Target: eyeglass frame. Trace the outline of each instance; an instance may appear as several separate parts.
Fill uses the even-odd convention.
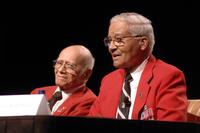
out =
[[[64,65],[65,71],[75,76],[79,75],[78,74],[77,67],[77,65],[67,62],[63,60],[59,60],[55,59],[57,60],[53,60],[53,67],[56,69],[58,69]],[[70,70],[72,71],[69,71]]]
[[[133,37],[134,38],[138,37],[142,37],[142,35],[138,35],[132,36],[134,35],[130,35],[128,36],[120,37],[116,37],[113,39],[111,39],[111,38],[107,36],[108,37],[105,37],[103,41],[104,41],[104,45],[107,47],[109,47],[110,46],[112,41],[118,43],[117,46],[115,43],[114,45],[119,47],[120,46],[124,46],[125,41],[124,43],[123,39],[126,38]],[[115,39],[120,39],[118,41]],[[122,43],[124,44],[119,44]]]

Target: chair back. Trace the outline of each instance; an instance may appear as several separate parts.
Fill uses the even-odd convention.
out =
[[[188,101],[187,116],[188,122],[200,123],[200,99],[189,99]]]

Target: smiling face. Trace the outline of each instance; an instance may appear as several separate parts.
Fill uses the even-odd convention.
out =
[[[84,72],[86,71],[85,62],[85,58],[79,49],[75,47],[71,47],[67,48],[62,51],[57,59],[56,63],[54,67],[55,77],[55,82],[61,89],[66,90],[72,89],[81,85],[85,82],[83,78]]]
[[[129,71],[135,69],[141,62],[143,56],[142,40],[144,39],[141,37],[135,37],[129,32],[128,27],[126,23],[121,21],[117,21],[110,24],[109,28],[108,37],[112,40],[110,45],[109,47],[109,51],[112,57],[114,67],[119,68],[123,68],[129,70]],[[120,42],[114,41],[116,40],[120,40],[115,38],[122,38]],[[125,37],[125,36],[129,36],[129,37]],[[131,35],[133,37],[130,37]],[[120,43],[120,45],[118,44]]]

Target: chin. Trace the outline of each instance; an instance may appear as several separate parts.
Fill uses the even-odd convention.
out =
[[[113,66],[116,68],[124,68],[125,66],[124,62],[113,62]]]
[[[66,85],[66,82],[61,82],[60,81],[56,82],[57,87],[58,86],[62,86],[61,87]]]
[[[118,63],[113,63],[113,65],[115,68],[119,68],[121,65]]]

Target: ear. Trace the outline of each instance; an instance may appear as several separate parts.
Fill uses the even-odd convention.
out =
[[[92,73],[92,70],[88,69],[82,74],[81,79],[87,82],[90,77]]]
[[[140,49],[143,51],[146,50],[149,46],[149,40],[146,36],[142,36],[140,40],[140,43],[139,43],[141,47]]]

